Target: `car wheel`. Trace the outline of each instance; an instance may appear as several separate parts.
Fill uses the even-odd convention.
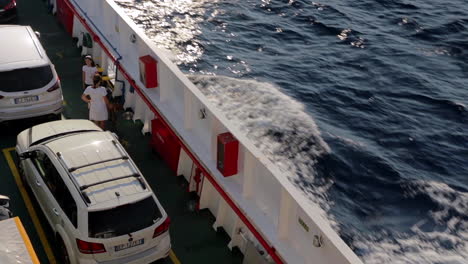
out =
[[[59,259],[60,257],[60,263],[68,264],[72,263],[70,261],[70,258],[66,247],[63,241],[59,236],[58,239],[58,245],[60,254]]]

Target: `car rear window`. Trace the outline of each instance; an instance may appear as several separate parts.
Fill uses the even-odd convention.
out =
[[[45,86],[52,81],[53,77],[53,73],[51,67],[48,65],[44,66],[31,68],[23,68],[10,71],[0,72],[0,90],[4,92],[15,92],[26,91],[41,88]]]
[[[162,217],[161,213],[152,197],[149,197],[138,202],[117,207],[112,209],[94,212],[90,212],[88,216],[88,233],[89,237],[98,238],[107,238],[114,237],[135,232],[153,225],[158,219]]]

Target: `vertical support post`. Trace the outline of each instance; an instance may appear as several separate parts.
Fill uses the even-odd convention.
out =
[[[232,240],[228,243],[228,247],[231,251],[233,248],[233,247],[237,246],[242,250],[241,243],[242,245],[242,238],[239,232],[241,224],[241,222],[238,217],[237,219],[236,217],[235,223],[232,228],[228,233],[230,235],[231,239]]]
[[[214,187],[211,184],[209,180],[204,180],[202,184],[202,191],[200,195],[199,204],[199,210],[204,209],[209,207],[209,203],[214,201],[217,202],[216,200],[212,195]],[[211,208],[210,211],[214,214],[213,210]]]
[[[218,227],[223,226],[226,214],[227,214],[227,206],[223,199],[218,199],[217,203],[218,202],[219,203],[218,208],[216,215],[216,220],[213,225],[213,229],[216,231]]]

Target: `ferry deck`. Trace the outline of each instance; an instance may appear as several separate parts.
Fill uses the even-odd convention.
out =
[[[208,210],[196,210],[190,193],[187,192],[187,183],[183,177],[177,177],[157,155],[153,154],[149,146],[149,136],[145,136],[140,132],[143,125],[137,121],[123,119],[119,113],[117,121],[111,125],[108,124],[108,128],[119,135],[123,144],[143,173],[171,218],[171,225],[170,230],[172,245],[172,249],[168,258],[157,262],[160,263],[242,263],[243,255],[235,248],[231,251],[226,245],[229,241],[229,237],[220,227],[216,232],[212,227],[215,220]],[[87,108],[80,98],[82,92],[81,75],[82,58],[74,40],[67,34],[56,18],[49,12],[45,1],[35,0],[23,0],[18,2],[18,19],[15,23],[23,25],[29,25],[41,34],[41,42],[55,66],[61,80],[64,97],[64,110],[62,118],[69,119],[86,119],[88,114]],[[50,228],[34,198],[23,186],[17,171],[14,147],[16,143],[16,135],[24,129],[39,123],[49,121],[45,117],[32,120],[20,120],[0,124],[1,135],[0,140],[1,155],[0,162],[0,194],[6,195],[11,198],[11,209],[15,216],[20,217],[39,259],[40,263],[58,263],[56,244]]]

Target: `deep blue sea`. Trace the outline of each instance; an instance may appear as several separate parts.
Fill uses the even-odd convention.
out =
[[[283,170],[288,178],[322,208],[323,214],[346,242],[367,263],[468,263],[468,2],[464,0],[361,0],[357,1],[341,0],[314,1],[304,0],[117,0],[138,25],[142,26],[153,41],[168,54],[214,104],[218,106],[274,162]]]

